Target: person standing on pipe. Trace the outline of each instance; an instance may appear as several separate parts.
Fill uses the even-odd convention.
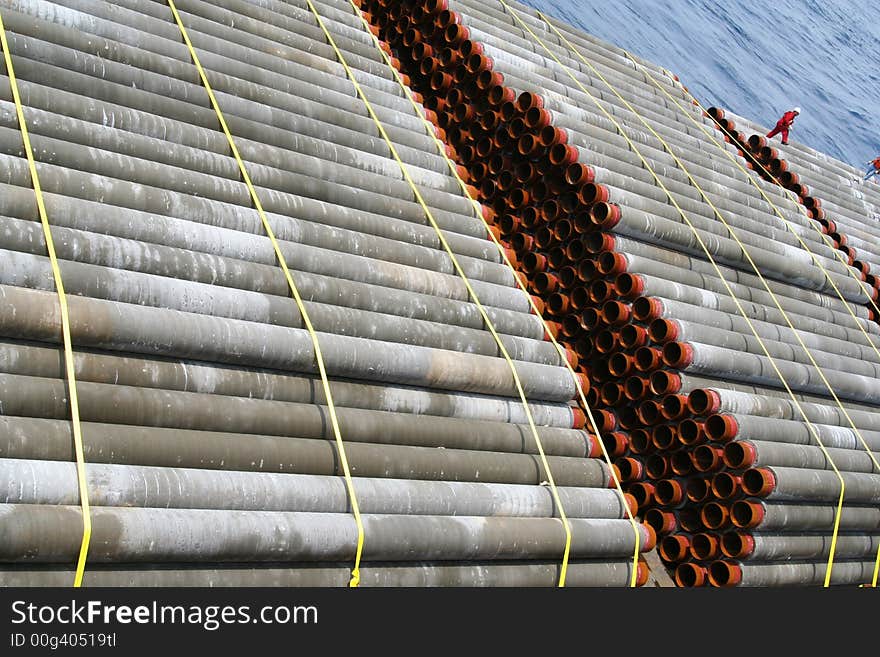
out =
[[[782,133],[782,145],[788,145],[789,132],[792,128],[794,120],[800,113],[800,107],[796,107],[791,110],[785,112],[783,116],[777,121],[776,126],[765,136],[769,139],[776,135]]]
[[[880,174],[880,154],[876,158],[865,163],[870,166],[869,167],[864,178],[865,182],[866,181],[873,176]]]

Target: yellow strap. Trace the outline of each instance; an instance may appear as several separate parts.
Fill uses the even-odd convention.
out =
[[[244,182],[249,190],[254,206],[260,217],[303,320],[312,341],[333,431],[358,533],[355,561],[349,586],[356,587],[360,584],[360,565],[364,541],[364,529],[346,453],[331,392],[328,378],[318,337],[273,231],[255,190],[206,75],[173,0],[167,0],[169,6],[216,113],[221,127],[227,138],[231,151],[237,162]]]
[[[696,228],[633,141],[628,136],[621,125],[571,72],[504,0],[498,0],[527,32],[532,36],[571,78],[584,94],[588,96],[613,124],[642,162],[691,230],[744,319],[747,323],[784,387],[803,417],[837,476],[841,485],[829,559],[825,580],[825,586],[829,585],[838,535],[840,518],[845,491],[844,479],[828,453],[816,429],[807,417],[800,404],[744,309],[725,278],[711,253]],[[624,104],[655,136],[698,191],[738,244],[780,311],[788,319],[778,301],[749,254],[745,246],[690,173],[666,142],[640,114],[621,96],[596,67],[592,65],[542,13],[538,12],[539,16],[580,60],[588,66]]]
[[[398,164],[417,201],[422,208],[428,221],[435,230],[441,243],[449,256],[456,271],[462,279],[482,318],[497,344],[500,352],[509,366],[527,417],[529,426],[535,440],[554,500],[559,509],[560,518],[565,530],[565,546],[562,564],[560,569],[559,586],[564,586],[571,546],[571,529],[559,496],[557,488],[530,410],[522,384],[513,361],[489,317],[447,241],[394,145],[342,54],[311,0],[306,0],[326,38],[356,89],[395,160]]]
[[[68,305],[37,170],[12,61],[4,24],[0,14],[0,41],[10,82],[18,120],[36,199],[60,306],[65,365],[70,401],[72,426],[77,467],[77,475],[83,521],[83,531],[73,587],[81,587],[86,564],[92,529],[78,401]]]
[[[538,307],[510,260],[504,247],[490,227],[483,214],[481,205],[471,195],[470,190],[458,173],[456,165],[449,157],[443,143],[436,135],[433,124],[425,117],[422,108],[412,95],[409,89],[392,63],[390,57],[381,47],[379,40],[373,33],[368,22],[354,0],[349,1],[355,12],[361,19],[366,29],[401,88],[425,126],[427,132],[434,140],[440,154],[444,159],[451,173],[474,208],[475,216],[483,222],[489,236],[496,246],[503,261],[512,272],[519,288],[525,293],[534,313],[540,321],[548,338],[554,346],[572,377],[582,406],[585,412],[611,472],[615,487],[620,497],[622,506],[635,534],[633,561],[630,583],[631,588],[637,585],[641,535],[635,518],[626,500],[622,486],[614,470],[610,457],[600,436],[600,430],[585,395],[579,378],[567,358],[564,349],[555,338],[542,316],[542,312]],[[556,505],[561,509],[561,505],[555,496]]]
[[[738,158],[728,151],[724,146],[702,122],[698,120],[652,76],[648,69],[641,64],[628,52],[624,51],[626,55],[671,101],[675,103],[690,120],[706,134],[709,138],[747,177],[802,246],[811,256],[814,262],[821,270],[850,314],[880,361],[880,350],[871,338],[840,291],[827,270],[796,231],[793,225],[767,195],[754,176],[739,162]],[[835,249],[828,235],[821,231],[802,205],[795,202],[795,206],[802,214],[810,219],[808,223],[822,238],[843,265],[850,276],[860,284],[864,285],[839,250]],[[847,411],[832,389],[831,393],[879,473],[880,464]],[[793,201],[797,198],[793,192],[783,186],[761,163],[756,160],[766,174],[772,178]],[[879,545],[871,585],[876,587],[880,570],[880,547]],[[682,88],[697,106],[708,115],[702,105],[682,85]],[[880,309],[869,294],[869,299],[880,318]],[[725,127],[716,122],[723,131],[730,136]]]

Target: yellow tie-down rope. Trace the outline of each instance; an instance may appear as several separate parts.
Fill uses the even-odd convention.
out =
[[[542,312],[534,301],[521,277],[517,273],[508,256],[507,251],[494,232],[483,214],[481,204],[471,196],[471,191],[459,174],[456,165],[449,157],[443,143],[437,136],[433,126],[424,114],[421,106],[414,98],[392,62],[390,57],[381,46],[379,40],[371,30],[369,23],[354,0],[349,0],[354,11],[361,19],[368,33],[418,116],[424,124],[427,132],[434,140],[439,153],[446,163],[451,173],[474,208],[475,216],[482,221],[490,238],[496,246],[503,261],[511,271],[518,286],[525,294],[534,313],[541,323],[549,340],[557,350],[562,361],[572,377],[578,396],[612,476],[613,483],[620,497],[622,506],[634,532],[635,537],[632,570],[630,580],[630,587],[637,587],[639,557],[641,549],[641,535],[635,518],[626,500],[624,491],[603,441],[596,420],[588,403],[580,380],[567,358],[564,349],[558,342],[542,316]],[[454,262],[454,257],[439,228],[435,222],[434,227]],[[553,491],[557,506],[562,509],[554,486]],[[543,458],[543,452],[540,441],[535,434],[537,444]],[[525,399],[523,399],[527,417],[531,417]],[[560,579],[560,586],[564,586],[564,570]],[[566,550],[565,564],[567,564],[568,549]],[[549,473],[545,458],[545,470]],[[462,272],[462,277],[467,280]]]
[[[360,583],[360,565],[364,542],[364,529],[346,453],[332,396],[322,353],[317,335],[274,233],[258,197],[206,75],[173,0],[167,0],[169,6],[205,88],[229,144],[230,149],[238,164],[240,171],[265,230],[271,242],[277,258],[312,342],[337,448],[358,533],[355,559],[349,587],[357,587]]]
[[[392,156],[400,167],[402,174],[409,185],[416,200],[422,208],[426,218],[437,234],[440,242],[449,256],[454,268],[463,281],[486,326],[497,343],[500,352],[510,368],[515,386],[519,395],[546,474],[554,501],[559,510],[560,518],[565,531],[565,546],[559,575],[558,586],[563,587],[565,583],[571,547],[571,527],[566,515],[530,409],[527,400],[526,395],[514,363],[492,322],[434,217],[383,125],[378,117],[342,53],[311,0],[305,0],[329,44],[333,49],[340,63],[343,67],[381,135],[385,141]],[[560,352],[562,362],[567,362],[564,352]],[[360,15],[359,9],[353,4],[356,14]],[[397,77],[403,88],[407,91],[401,80]],[[634,564],[634,577],[638,565]],[[428,134],[434,134],[432,127]],[[372,33],[367,25],[368,34]],[[376,42],[377,49],[382,50]]]
[[[59,300],[64,352],[64,358],[71,412],[71,420],[77,469],[78,484],[83,521],[83,531],[73,586],[81,587],[85,569],[92,530],[83,444],[80,420],[68,305],[50,226],[28,131],[4,25],[0,14],[0,42],[2,46],[7,73],[10,83],[18,121],[27,159],[54,280]]]
[[[594,103],[613,124],[667,196],[684,221],[688,225],[744,319],[747,323],[785,389],[798,409],[839,480],[841,487],[836,514],[828,564],[824,584],[829,587],[845,491],[845,481],[824,445],[818,432],[810,421],[751,320],[722,273],[717,263],[694,225],[634,142],[629,137],[621,124],[576,77],[504,0],[498,0],[511,15],[544,49],[557,64]],[[656,137],[706,201],[737,242],[781,312],[784,311],[742,243],[717,209],[706,196],[697,182],[663,139],[615,89],[593,65],[581,55],[559,31],[539,11],[539,16],[559,37],[612,91],[628,108]]]
[[[858,318],[825,267],[796,231],[791,221],[786,218],[765,192],[759,183],[756,175],[752,175],[739,161],[737,157],[728,151],[709,129],[690,112],[655,79],[647,69],[628,52],[624,51],[627,57],[672,101],[676,104],[689,119],[703,131],[706,135],[747,177],[802,246],[810,255],[814,262],[820,269],[849,313],[880,361],[880,350],[868,334],[862,323]],[[845,268],[848,274],[862,286],[868,296],[870,302],[880,318],[880,309],[868,291],[864,282],[860,279],[839,250],[834,247],[829,236],[821,231],[814,221],[809,217],[804,206],[795,202],[795,207],[809,220],[808,224],[819,234]],[[832,390],[832,395],[842,410],[852,429],[859,439],[878,472],[880,472],[880,464],[848,413]],[[783,186],[779,182],[762,163],[758,162],[764,172],[768,174],[793,201],[797,198],[796,194]],[[880,569],[880,546],[878,546],[871,586],[877,586]],[[682,85],[682,89],[686,92],[695,105],[708,114],[701,104]],[[728,135],[726,128],[718,124]]]

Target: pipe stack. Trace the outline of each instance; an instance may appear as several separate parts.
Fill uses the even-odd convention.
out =
[[[310,339],[168,5],[146,0],[11,0],[2,11],[68,298],[93,530],[84,585],[347,585],[355,556],[357,532]],[[566,536],[509,367],[351,83],[305,2],[176,0],[177,5],[318,334],[365,528],[362,585],[556,585]],[[609,468],[573,399],[575,383],[500,253],[348,1],[323,0],[314,3],[385,127],[516,364],[573,535],[567,585],[629,585],[636,537]],[[0,492],[0,581],[4,585],[70,585],[83,531],[61,341],[61,318],[7,75],[0,82]],[[643,551],[653,549],[654,531],[644,524],[636,528]],[[640,562],[636,581],[645,584],[648,569]]]
[[[845,259],[855,270],[858,277],[876,289],[880,289],[880,277],[875,276],[878,267],[877,250],[869,231],[875,225],[874,216],[876,211],[870,204],[863,201],[863,196],[855,187],[861,180],[861,175],[853,168],[820,155],[803,146],[786,148],[787,157],[782,157],[779,150],[768,142],[761,127],[720,108],[712,107],[707,110],[727,139],[733,140],[739,148],[738,152],[763,179],[786,188],[795,195],[807,214],[819,223],[821,232],[828,235],[831,244],[844,255]],[[870,317],[880,321],[875,305],[869,302],[868,309]],[[735,128],[738,123],[754,134],[747,136]],[[870,273],[873,262],[875,273]]]
[[[802,403],[832,431],[847,432],[848,423],[800,342],[804,344],[850,415],[869,418],[877,410],[880,332],[866,306],[878,290],[854,278],[795,203],[777,186],[753,182],[706,134],[715,130],[674,76],[552,19],[553,29],[532,10],[514,2],[366,0],[360,4],[443,130],[505,240],[515,252],[533,293],[544,298],[546,317],[560,324],[560,337],[574,349],[591,382],[589,401],[603,412],[602,438],[647,521],[662,537],[660,556],[677,573],[679,585],[821,584],[831,531],[822,514],[786,534],[783,523],[764,525],[774,549],[734,550],[733,537],[723,541],[733,506],[779,499],[809,509],[828,504],[828,464],[815,459],[737,461],[724,444],[740,436],[709,433],[719,407],[694,405],[692,394],[748,396],[753,402],[743,416],[756,419],[750,439],[771,443],[779,434],[761,422],[788,408],[792,426],[803,420],[796,403]],[[846,527],[832,583],[851,584],[869,581],[871,528],[860,524]],[[862,444],[832,445],[849,449],[844,467],[865,468]],[[847,498],[846,513],[863,514],[874,501],[868,493]],[[869,470],[856,472],[868,492],[878,474]],[[737,157],[741,146],[729,139],[722,147]],[[718,218],[719,212],[737,234],[742,248]],[[695,230],[718,266],[711,264],[695,236]],[[670,195],[687,215],[694,229],[685,224]],[[761,190],[791,224],[781,222]],[[785,551],[798,540],[812,546]],[[582,52],[586,63],[571,52],[570,42]],[[796,489],[808,479],[817,486]],[[794,395],[787,392],[774,364]]]

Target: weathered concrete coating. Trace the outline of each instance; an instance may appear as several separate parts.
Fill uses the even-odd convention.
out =
[[[178,28],[164,3],[16,0],[1,8],[70,306],[84,449],[94,528],[84,585],[347,585],[357,537],[311,342]],[[513,377],[480,313],[305,3],[178,1],[178,6],[319,336],[366,530],[363,585],[555,586],[566,538]],[[510,271],[362,23],[346,1],[316,3],[514,361],[574,535],[568,585],[623,586],[631,583],[635,534],[624,514],[636,504],[611,489],[612,469],[600,458],[600,439],[584,430],[584,413],[570,404],[575,385]],[[0,80],[0,473],[3,585],[69,585],[82,531],[62,352],[60,314],[7,76]],[[640,524],[641,550],[653,549],[656,532]],[[644,585],[648,568],[640,562],[636,582]]]
[[[820,231],[814,221],[822,213],[740,168],[738,146],[729,139],[718,148],[714,121],[696,107],[685,89],[671,73],[553,20],[553,29],[532,10],[516,3],[431,0],[414,4],[375,0],[360,3],[454,147],[482,201],[494,208],[496,225],[518,257],[531,286],[581,358],[591,378],[590,402],[613,417],[604,439],[647,520],[663,537],[659,553],[682,586],[822,584],[870,583],[877,549],[876,491],[880,477],[876,451],[878,317],[873,306],[880,279],[869,274],[874,248],[847,247],[845,232],[828,219]],[[848,484],[836,559],[828,565],[838,481],[817,441],[821,439]],[[874,243],[873,210],[857,198],[834,201],[854,216],[840,225],[864,230],[855,238]],[[775,518],[763,529],[766,505],[801,518],[790,529]],[[827,158],[795,145],[821,181]],[[737,527],[767,531],[760,548]],[[813,540],[796,535],[805,525],[819,533]],[[796,500],[800,508],[785,502],[760,502],[759,498]],[[588,64],[570,52],[570,42],[586,56]],[[697,235],[719,266],[710,264]],[[815,517],[797,510],[816,508]]]

